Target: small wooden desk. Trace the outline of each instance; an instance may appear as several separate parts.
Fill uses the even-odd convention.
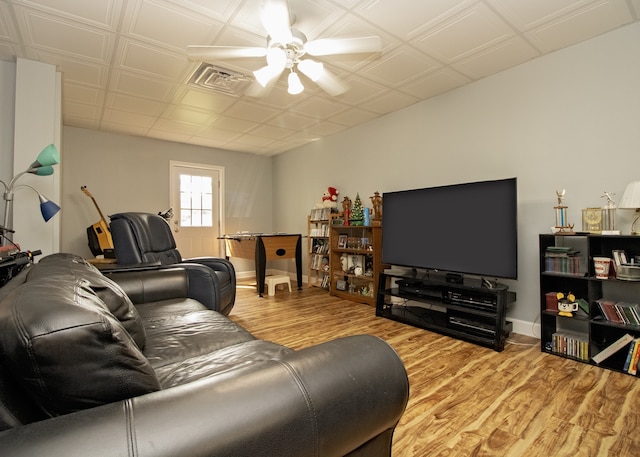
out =
[[[266,262],[269,260],[294,258],[296,263],[296,267],[298,290],[302,290],[302,267],[301,234],[282,234],[243,233],[223,235],[221,238],[225,240],[227,257],[235,257],[255,260],[257,291],[261,298],[264,292],[266,269]]]

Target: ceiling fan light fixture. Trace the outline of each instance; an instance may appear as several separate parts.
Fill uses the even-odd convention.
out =
[[[254,76],[256,80],[262,87],[266,87],[274,76],[274,72],[271,66],[267,65],[253,72]]]
[[[298,69],[307,76],[314,82],[318,81],[322,76],[324,72],[324,67],[322,63],[309,59],[303,59],[298,64]]]
[[[282,48],[278,47],[273,47],[268,49],[266,59],[268,65],[274,68],[280,68],[284,69],[286,64],[287,59],[286,52]]]
[[[305,89],[297,73],[293,71],[288,75],[288,93],[292,95],[296,95],[301,93]]]

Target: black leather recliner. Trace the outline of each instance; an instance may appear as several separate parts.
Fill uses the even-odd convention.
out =
[[[110,215],[110,226],[118,267],[143,265],[180,266],[189,271],[189,288],[190,298],[196,299],[209,308],[228,316],[234,304],[236,292],[236,278],[234,266],[227,259],[211,257],[200,257],[183,259],[177,248],[170,226],[162,216],[149,213],[127,212]]]

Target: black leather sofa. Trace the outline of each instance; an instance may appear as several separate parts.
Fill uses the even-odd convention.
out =
[[[57,457],[148,456],[390,456],[393,431],[406,406],[409,388],[405,368],[394,350],[382,340],[366,334],[343,338],[296,351],[271,342],[259,340],[225,316],[187,297],[188,275],[184,268],[112,272],[107,278],[82,259],[70,254],[54,254],[27,268],[0,290],[0,455]]]
[[[165,266],[181,266],[188,270],[190,277],[190,298],[195,298],[209,308],[228,315],[232,308],[235,300],[236,286],[235,270],[231,262],[223,258],[204,256],[184,259],[178,249],[170,227],[164,218],[156,214],[137,212],[126,212],[110,215],[110,227],[118,267],[124,267],[159,264]]]

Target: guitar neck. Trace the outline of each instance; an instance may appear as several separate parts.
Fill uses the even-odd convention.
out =
[[[107,224],[106,220],[103,214],[94,197],[92,196],[91,198],[97,210],[102,221],[106,224]]]

